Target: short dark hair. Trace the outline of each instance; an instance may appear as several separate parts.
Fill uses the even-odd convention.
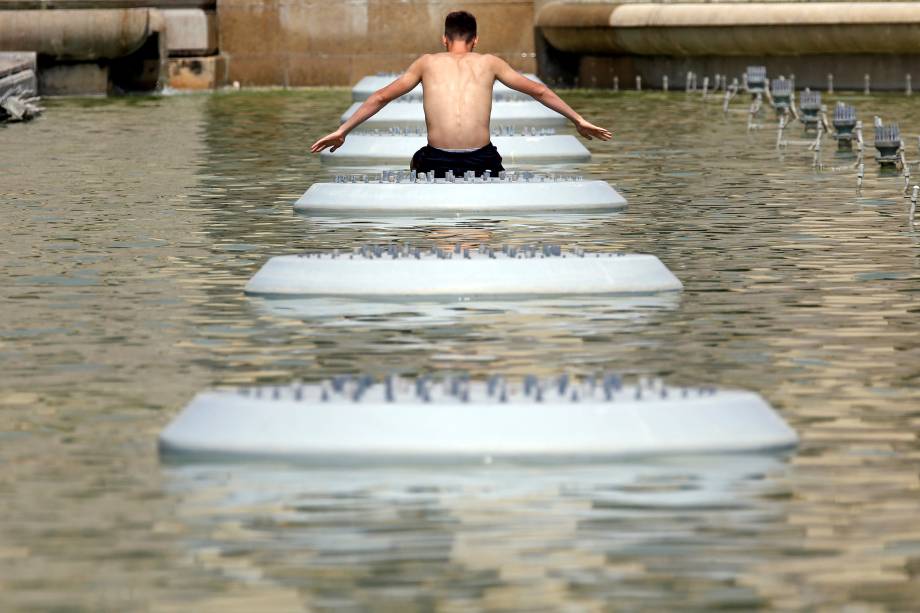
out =
[[[466,11],[455,11],[450,13],[446,16],[445,23],[444,36],[449,40],[454,40],[462,37],[469,44],[477,36],[477,25],[475,17],[470,13]]]

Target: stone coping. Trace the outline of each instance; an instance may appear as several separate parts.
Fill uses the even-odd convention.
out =
[[[728,2],[661,4],[645,3],[616,4],[608,3],[573,3],[557,1],[542,6],[534,21],[551,45],[565,52],[597,55],[622,54],[664,56],[746,56],[838,54],[847,53],[915,53],[920,32],[920,2],[760,2],[746,3]]]
[[[626,4],[553,2],[544,6],[536,15],[536,25],[543,27],[698,27],[768,25],[904,24],[914,24],[920,21],[920,3],[914,2],[743,2],[685,3],[630,3]]]

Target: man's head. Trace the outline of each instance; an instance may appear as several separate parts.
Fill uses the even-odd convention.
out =
[[[478,42],[476,18],[471,13],[464,11],[455,11],[450,13],[446,16],[443,40],[445,47],[450,48],[452,43],[456,41],[461,41],[467,45],[470,51]]]

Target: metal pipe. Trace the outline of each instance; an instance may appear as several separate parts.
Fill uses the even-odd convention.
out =
[[[909,210],[909,219],[912,224],[914,221],[916,212],[918,197],[920,194],[920,186],[914,184],[912,191],[911,198],[911,202]]]
[[[536,13],[535,24],[553,47],[565,52],[594,55],[623,54],[676,56],[733,56],[796,55],[854,53],[916,53],[916,40],[920,37],[920,5],[906,2],[878,3],[871,2],[679,3],[586,3],[548,2]]]
[[[137,51],[160,24],[159,12],[145,8],[126,9],[74,10],[69,9],[43,10],[0,11],[0,51],[32,51],[59,60],[83,61],[120,58]]]

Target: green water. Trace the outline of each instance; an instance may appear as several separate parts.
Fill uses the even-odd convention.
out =
[[[796,127],[778,153],[773,127],[747,133],[743,102],[723,117],[719,101],[676,93],[570,93],[574,107],[616,133],[613,143],[587,143],[596,156],[580,173],[614,182],[631,204],[626,213],[591,217],[397,222],[314,220],[293,214],[291,204],[312,182],[330,175],[307,150],[315,138],[330,130],[350,99],[345,89],[51,102],[40,121],[0,128],[0,194],[3,216],[0,354],[0,606],[4,611],[265,610],[570,610],[766,608],[911,609],[920,601],[920,443],[920,252],[898,176],[879,176],[870,156],[862,196],[856,195],[852,160],[836,156],[826,140],[818,171]],[[758,390],[799,431],[803,445],[789,457],[722,458],[561,467],[515,466],[315,469],[263,466],[161,466],[155,435],[196,391],[217,384],[285,382],[348,373],[588,374],[603,370],[662,377],[675,384],[709,384]],[[656,254],[683,280],[681,297],[630,300],[578,299],[494,303],[363,305],[343,301],[314,305],[246,299],[241,288],[267,257],[309,248],[348,248],[360,240],[419,244],[550,243]],[[873,114],[899,121],[914,159],[920,110],[910,97],[849,97],[868,125]]]

